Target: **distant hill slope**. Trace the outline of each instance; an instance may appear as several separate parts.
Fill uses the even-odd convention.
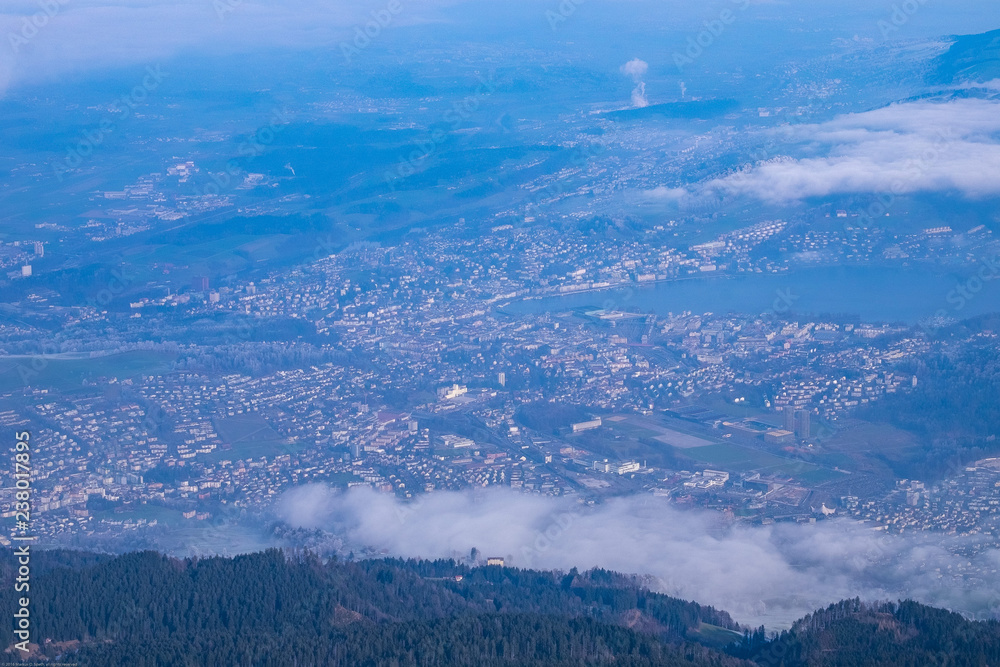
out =
[[[496,567],[471,568],[448,561],[374,561],[322,563],[310,556],[289,560],[278,550],[227,559],[176,560],[149,551],[96,561],[70,553],[38,553],[33,557],[32,612],[34,639],[43,645],[40,656],[91,665],[495,665],[740,665],[743,661],[697,643],[739,640],[738,627],[725,612],[646,591],[628,577],[605,571],[563,574]],[[12,619],[14,595],[0,596],[0,612]],[[2,566],[5,590],[12,590],[13,569]],[[11,623],[2,628],[4,647],[13,645]]]
[[[831,666],[904,665],[918,667],[927,665],[984,666],[1000,664],[1000,622],[971,622],[957,614],[925,606],[911,601],[868,605],[855,599],[841,602],[807,616],[773,642],[764,643],[742,654],[763,665],[769,664]]]
[[[955,356],[935,355],[904,367],[920,379],[914,391],[891,394],[875,405],[869,405],[858,413],[861,418],[874,422],[885,422],[914,434],[921,445],[910,449],[880,455],[899,477],[934,481],[949,471],[1000,453],[1000,445],[992,435],[1000,431],[1000,405],[995,398],[1000,392],[1000,362],[997,358],[995,345],[984,337],[983,341],[970,346]],[[987,316],[968,320],[954,327],[955,331],[965,332],[986,331],[996,324],[996,318]]]
[[[1000,29],[980,34],[959,36],[946,53],[937,58],[932,72],[928,77],[928,83],[944,85],[960,82],[986,82],[1000,78]]]
[[[614,121],[627,121],[644,120],[652,118],[664,118],[703,119],[715,118],[739,110],[739,104],[736,100],[728,99],[712,99],[705,100],[663,103],[651,105],[645,107],[631,108],[605,112],[602,116]]]
[[[469,567],[450,561],[380,560],[324,563],[309,554],[290,557],[277,550],[237,557],[178,560],[148,551],[115,557],[65,552],[37,552],[32,556],[31,611],[33,639],[39,643],[27,659],[91,665],[167,666],[234,665],[506,666],[747,667],[795,667],[801,665],[1000,665],[1000,623],[969,622],[959,615],[909,602],[866,605],[856,600],[842,602],[798,620],[791,630],[769,639],[763,629],[744,633],[725,612],[648,591],[635,578],[603,570],[563,573],[495,567]],[[0,562],[0,584],[11,593],[16,561],[9,552]],[[15,599],[12,593],[0,597],[0,613],[12,617]],[[6,647],[13,645],[12,623],[0,629]],[[9,659],[24,658],[8,647]]]

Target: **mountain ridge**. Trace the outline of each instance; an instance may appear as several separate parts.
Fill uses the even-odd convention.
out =
[[[638,577],[602,570],[559,572],[464,564],[451,560],[322,560],[310,552],[271,550],[242,556],[179,559],[148,551],[109,556],[67,551],[39,552],[33,555],[32,604],[33,650],[27,657],[35,661],[66,660],[83,665],[323,664],[338,665],[668,665],[738,667],[757,665],[862,665],[901,656],[907,661],[892,664],[937,664],[988,665],[1000,660],[1000,623],[969,621],[959,615],[908,601],[868,604],[849,599],[808,615],[778,636],[738,625],[727,612],[649,591]],[[10,557],[0,567],[0,579],[11,585],[16,574]],[[15,601],[10,595],[0,601],[0,613],[13,613]],[[4,646],[13,646],[12,627],[3,629]]]

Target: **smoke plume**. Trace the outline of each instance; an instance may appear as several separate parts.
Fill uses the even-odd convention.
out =
[[[631,101],[633,106],[637,108],[642,108],[650,105],[645,94],[645,84],[643,78],[648,70],[648,63],[642,60],[635,58],[621,66],[620,71],[631,79],[636,84],[631,95]]]

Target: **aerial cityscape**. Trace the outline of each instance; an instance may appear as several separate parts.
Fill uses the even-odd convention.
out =
[[[58,0],[0,15],[11,47],[0,70],[0,407],[11,463],[0,467],[0,501],[9,660],[57,664],[606,664],[643,654],[630,664],[993,664],[1000,656],[1000,282],[1000,32],[986,3],[821,6],[730,0],[694,5],[610,2],[373,4],[365,8],[311,2],[73,3]],[[242,644],[258,597],[323,589],[278,623],[299,624],[294,645],[265,628],[254,646]],[[207,596],[203,576],[258,578],[268,592],[207,602],[182,623],[161,620]],[[128,611],[88,611],[104,576],[132,582]],[[881,635],[857,640],[845,621],[895,625],[900,663],[885,658]],[[37,600],[23,601],[29,543]],[[164,600],[156,621],[135,621]],[[447,657],[427,647],[455,644]]]

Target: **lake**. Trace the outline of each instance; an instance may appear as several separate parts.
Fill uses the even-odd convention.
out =
[[[731,277],[702,277],[663,282],[650,285],[557,296],[512,303],[503,310],[513,313],[542,313],[591,306],[600,308],[651,311],[659,315],[684,311],[723,313],[731,312],[752,313],[775,312],[779,314],[801,316],[830,314],[858,316],[865,321],[903,322],[913,324],[943,311],[950,317],[962,319],[1000,310],[1000,280],[980,280],[976,275],[978,267],[963,267],[950,270],[928,267],[904,267],[839,266],[802,269],[783,274],[743,274]],[[965,286],[967,298],[956,290]]]

